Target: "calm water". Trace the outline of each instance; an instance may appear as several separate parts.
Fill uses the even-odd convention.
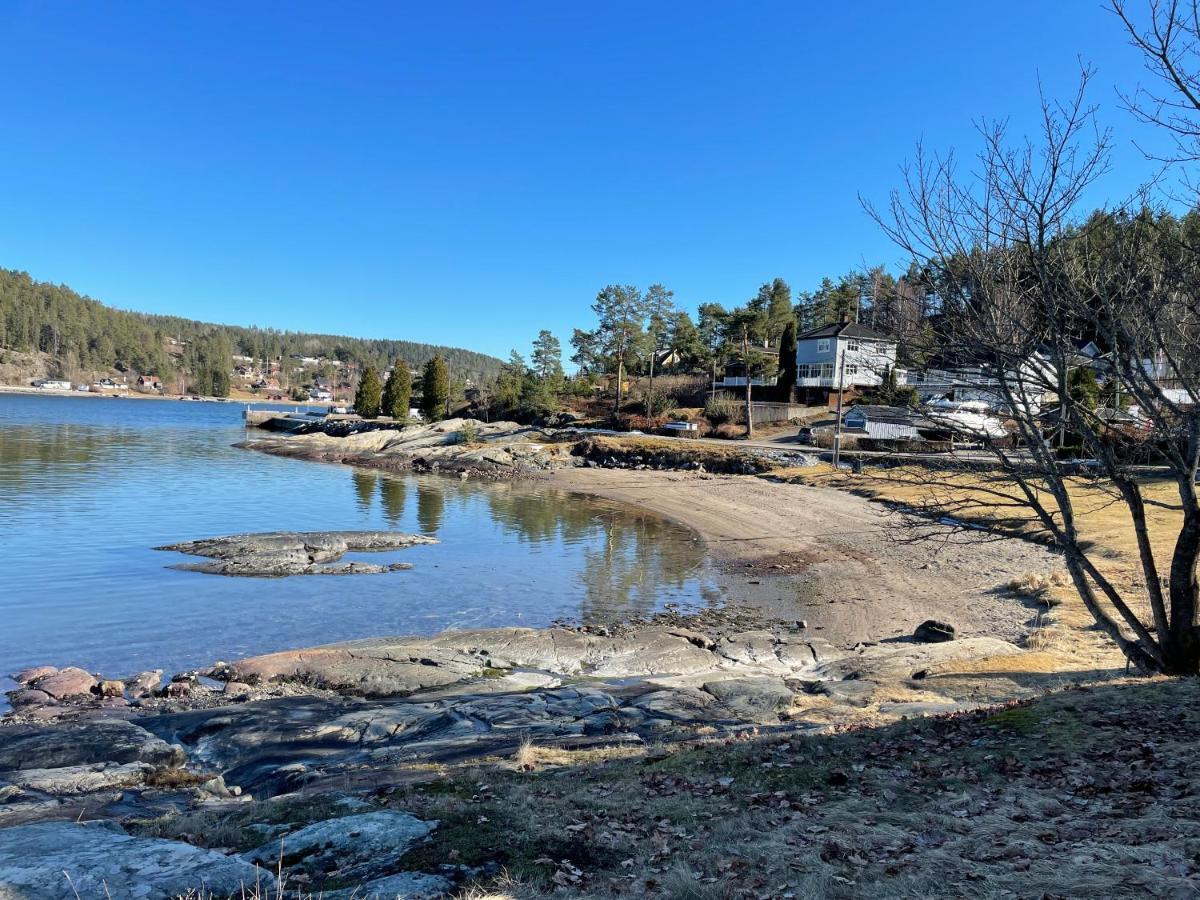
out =
[[[73,664],[114,676],[158,666],[173,670],[261,652],[371,635],[429,633],[443,629],[513,624],[544,625],[560,617],[587,621],[645,613],[672,601],[687,605],[712,602],[715,592],[701,547],[687,531],[621,506],[594,501],[529,483],[489,483],[432,476],[395,475],[267,456],[230,447],[244,437],[240,405],[0,394],[0,674],[31,664]],[[391,554],[354,554],[354,558],[409,561],[414,570],[379,575],[244,580],[168,569],[186,557],[151,550],[156,545],[237,531],[394,529],[435,535],[442,543]]]

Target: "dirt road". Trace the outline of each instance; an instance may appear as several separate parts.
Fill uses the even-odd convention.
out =
[[[557,471],[550,482],[564,489],[629,503],[689,526],[704,538],[721,571],[727,601],[751,604],[784,619],[806,619],[810,628],[839,644],[906,636],[923,620],[933,618],[952,622],[963,636],[991,636],[1015,641],[1028,632],[1038,609],[1004,589],[1008,581],[1030,572],[1048,572],[1061,566],[1049,551],[1027,542],[963,537],[908,543],[898,518],[877,504],[838,490],[774,482],[750,476],[715,476],[690,473],[589,468]]]

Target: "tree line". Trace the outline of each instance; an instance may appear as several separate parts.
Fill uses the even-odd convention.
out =
[[[492,379],[500,370],[501,360],[468,350],[401,340],[371,339],[206,323],[181,317],[144,314],[115,309],[60,285],[36,281],[26,272],[0,268],[0,348],[24,352],[39,351],[53,356],[63,374],[114,369],[154,375],[166,381],[185,371],[192,391],[216,395],[227,394],[233,354],[246,356],[263,363],[297,357],[320,357],[384,370],[396,360],[419,368],[438,355],[457,377],[479,383]],[[182,346],[183,354],[168,352],[171,340]]]

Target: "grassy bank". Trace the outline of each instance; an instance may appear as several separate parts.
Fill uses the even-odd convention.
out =
[[[531,746],[487,769],[449,773],[418,784],[380,788],[374,801],[441,822],[431,842],[405,856],[405,867],[430,869],[447,863],[495,869],[463,886],[462,896],[503,898],[652,896],[677,898],[948,897],[1035,897],[1192,896],[1200,853],[1200,801],[1190,777],[1199,761],[1200,683],[1161,680],[1066,692],[1031,702],[954,717],[918,720],[829,736],[753,735],[669,754],[632,751],[571,753]],[[206,812],[147,827],[152,833],[244,847],[248,822],[305,818],[306,808],[291,801],[259,816],[244,808],[223,821]],[[329,814],[316,802],[315,816]]]

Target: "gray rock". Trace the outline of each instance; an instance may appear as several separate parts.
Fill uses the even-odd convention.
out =
[[[302,871],[314,878],[327,878],[335,873],[339,880],[373,878],[399,867],[399,860],[406,852],[426,839],[437,828],[437,822],[427,822],[403,812],[379,811],[352,815],[311,824],[244,854],[247,861],[269,866],[282,859],[285,870]]]
[[[178,766],[185,760],[182,751],[133,723],[119,720],[109,720],[53,725],[18,725],[0,728],[0,772],[27,769],[44,769],[107,763],[119,764],[141,762],[159,766]]]
[[[255,577],[279,577],[293,575],[322,575],[375,574],[411,568],[410,564],[400,563],[377,565],[358,562],[337,564],[347,551],[380,551],[401,549],[415,545],[437,543],[436,539],[425,536],[382,531],[346,531],[342,532],[276,532],[234,535],[161,546],[154,549],[208,557],[212,562],[179,564],[175,568],[212,574]]]
[[[444,876],[415,872],[404,872],[367,882],[357,887],[323,892],[322,897],[326,900],[421,900],[440,897],[450,892],[453,888],[452,883]]]
[[[270,874],[241,859],[174,841],[133,837],[107,829],[64,822],[49,822],[0,829],[0,900],[70,900],[100,898],[144,898],[148,900],[166,900],[194,892],[206,896],[224,897],[252,892],[257,885],[274,893],[274,880]]]
[[[21,788],[58,796],[127,788],[140,784],[155,768],[142,762],[122,763],[100,763],[89,765],[52,768],[30,768],[9,772],[6,776],[11,783]]]
[[[852,679],[839,681],[823,682],[819,683],[813,692],[830,697],[834,702],[862,708],[869,706],[878,688],[876,683],[868,681]]]
[[[711,694],[723,705],[741,718],[757,722],[778,721],[778,712],[791,707],[793,695],[780,677],[760,677],[728,679],[706,682],[702,687],[705,692]]]

